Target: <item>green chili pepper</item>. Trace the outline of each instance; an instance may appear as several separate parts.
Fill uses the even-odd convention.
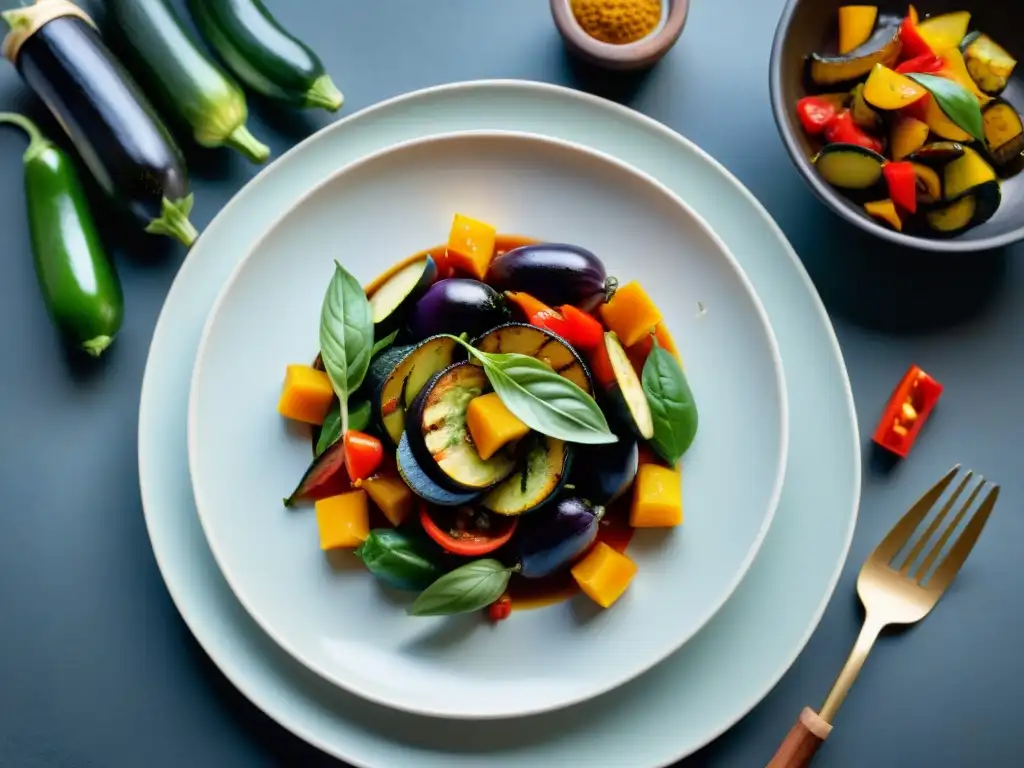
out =
[[[32,246],[36,271],[43,298],[53,322],[71,344],[97,358],[111,344],[120,329],[123,318],[123,292],[117,273],[105,254],[81,184],[71,159],[41,133],[34,123],[20,114],[0,113],[0,122],[19,126],[29,135],[30,143],[23,157],[25,190]]]
[[[398,589],[414,591],[425,589],[443,574],[435,559],[434,553],[423,539],[394,529],[373,529],[354,553],[378,579]]]

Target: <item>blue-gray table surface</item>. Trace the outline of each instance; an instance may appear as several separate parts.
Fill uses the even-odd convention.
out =
[[[803,705],[819,706],[857,633],[862,615],[854,593],[858,566],[910,500],[957,461],[1004,485],[999,507],[950,595],[923,624],[897,635],[883,636],[839,715],[837,727],[815,763],[823,768],[1020,766],[1019,695],[1024,676],[1021,546],[1023,541],[1021,384],[1024,380],[1024,248],[953,257],[899,250],[867,237],[827,211],[804,186],[783,150],[770,114],[767,71],[770,47],[782,0],[695,0],[687,27],[675,49],[648,76],[627,80],[588,77],[568,63],[545,0],[388,0],[265,0],[286,25],[318,50],[346,96],[345,114],[413,89],[465,79],[518,78],[570,85],[618,100],[678,130],[720,160],[765,204],[796,248],[830,312],[848,365],[864,447],[864,491],[856,536],[836,594],[805,651],[771,694],[735,727],[682,766],[764,766]],[[160,306],[185,253],[171,243],[127,234],[124,224],[108,220],[104,234],[124,282],[128,315],[118,343],[96,366],[67,360],[38,297],[27,236],[20,161],[23,137],[4,131],[0,137],[0,351],[0,490],[0,765],[21,768],[339,765],[270,721],[227,682],[190,635],[164,587],[148,542],[138,490],[136,451],[137,405],[148,345]],[[868,441],[881,407],[910,362],[919,364],[946,384],[944,397],[909,460],[887,471],[875,461]],[[195,223],[202,227],[258,170],[235,153],[188,150],[196,195]],[[287,116],[250,99],[254,131],[278,154],[332,119],[330,115]],[[58,129],[9,65],[0,66],[0,109],[24,109],[56,137]]]

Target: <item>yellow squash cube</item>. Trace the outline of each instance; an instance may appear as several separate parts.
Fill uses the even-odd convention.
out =
[[[615,333],[624,347],[630,347],[641,341],[654,328],[661,322],[663,316],[639,283],[634,280],[619,287],[609,302],[601,305],[600,314],[605,326]]]
[[[366,491],[369,497],[385,516],[391,524],[397,527],[408,518],[413,509],[414,503],[413,492],[401,478],[382,476],[368,478],[359,482],[359,487]]]
[[[366,492],[361,489],[345,493],[315,502],[315,511],[319,532],[321,550],[327,550],[358,547],[367,537],[369,532],[369,510]]]
[[[287,365],[285,380],[278,406],[279,413],[286,418],[321,426],[333,402],[334,392],[327,373],[315,369],[308,365]]]
[[[466,415],[467,426],[479,454],[483,460],[488,460],[499,450],[512,441],[520,439],[529,433],[529,428],[508,410],[497,394],[492,392],[475,398],[469,403]]]
[[[495,251],[496,228],[488,224],[457,213],[451,229],[447,246],[447,257],[450,265],[473,276],[479,280],[484,280]]]
[[[619,552],[603,542],[598,542],[583,559],[578,562],[570,571],[582,591],[603,608],[608,608],[625,592],[637,571],[637,566],[628,556]]]
[[[673,527],[683,523],[682,491],[681,471],[656,464],[643,464],[639,467],[634,485],[632,502],[630,512],[630,525],[635,528]]]

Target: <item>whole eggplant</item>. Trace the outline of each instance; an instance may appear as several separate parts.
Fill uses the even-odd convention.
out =
[[[495,327],[509,321],[510,311],[503,296],[487,285],[473,279],[451,278],[435,282],[417,302],[410,315],[408,329],[413,342],[444,333],[456,335],[466,333],[470,338],[474,338]]]
[[[569,304],[590,312],[611,297],[619,282],[613,277],[608,277],[605,266],[597,256],[585,248],[569,244],[553,243],[540,243],[520,247],[505,253],[491,261],[487,277],[488,284],[501,291],[522,291],[552,307]]]
[[[4,52],[14,63],[21,76],[54,114],[103,191],[123,206],[152,233],[169,235],[190,246],[198,234],[188,219],[192,201],[184,159],[172,137],[133,78],[113,56],[83,12],[69,3],[65,15],[57,15],[13,46],[14,32],[8,39]],[[14,30],[40,23],[39,14],[49,12],[45,3],[4,12],[3,17]]]
[[[588,500],[594,504],[605,506],[611,505],[633,484],[638,470],[639,460],[639,453],[637,440],[629,434],[620,434],[618,442],[598,445],[575,445],[576,459],[570,481],[577,495]]]
[[[549,575],[569,564],[590,547],[596,539],[599,522],[604,513],[603,507],[593,505],[587,500],[576,497],[561,499],[550,513],[544,514],[542,518],[529,519],[527,525],[521,529],[518,554],[521,575],[526,578],[541,578]]]

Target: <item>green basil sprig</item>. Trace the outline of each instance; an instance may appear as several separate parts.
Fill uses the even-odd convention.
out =
[[[398,335],[398,331],[397,330],[377,341],[373,346],[371,352],[371,358],[375,357],[378,354],[392,345]]]
[[[698,415],[696,405],[684,373],[677,359],[670,353],[659,345],[657,339],[652,336],[652,347],[642,371],[642,386],[650,407],[654,426],[654,434],[650,444],[662,458],[674,465],[691,445],[698,429]]]
[[[957,82],[941,77],[922,73],[909,73],[909,77],[929,91],[947,117],[958,126],[984,145],[985,141],[982,113],[977,97]]]
[[[505,406],[529,428],[548,436],[570,442],[589,444],[614,443],[619,438],[610,431],[606,418],[594,399],[577,385],[560,375],[543,362],[531,357],[516,353],[489,353],[480,351],[459,337],[449,336],[467,349],[471,356],[480,361],[489,381]]]
[[[471,562],[452,571],[439,578],[422,592],[407,610],[408,614],[414,616],[438,616],[472,612],[488,606],[503,594],[516,567],[508,567],[494,559],[482,559]]]
[[[319,456],[339,439],[342,435],[340,401],[335,401],[324,420],[315,450],[314,455]],[[368,400],[360,400],[354,405],[349,402],[349,429],[356,431],[365,431],[370,424],[371,418],[371,406]]]
[[[362,383],[369,365],[373,343],[373,324],[371,307],[365,293],[359,282],[336,261],[336,269],[326,293],[321,309],[320,339],[321,357],[326,371],[340,402],[340,417],[341,433],[347,431],[349,424],[348,399],[350,394],[356,391]]]
[[[395,588],[414,591],[427,588],[441,576],[442,570],[434,559],[432,551],[421,538],[393,529],[375,529],[370,531],[366,540],[353,552],[375,577]]]

